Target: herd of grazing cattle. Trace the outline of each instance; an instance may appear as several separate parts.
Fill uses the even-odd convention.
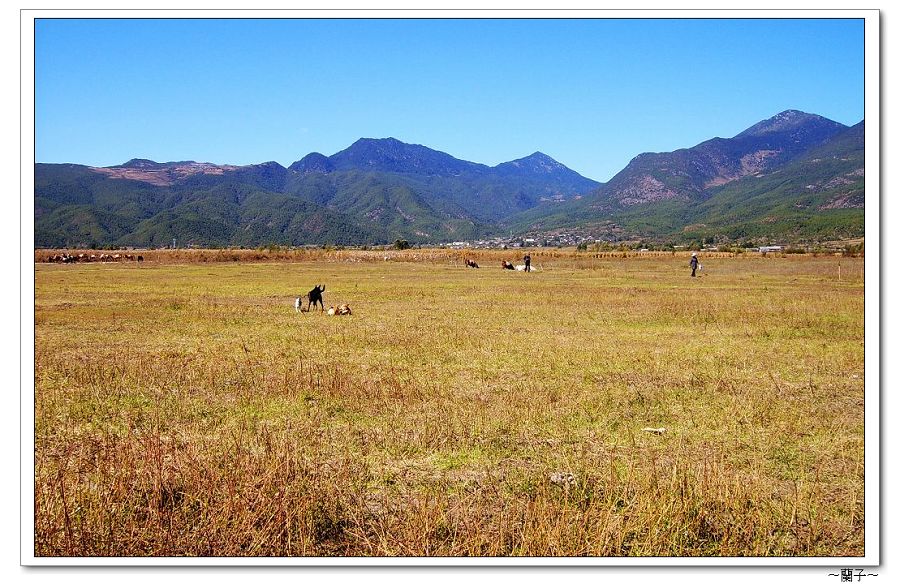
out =
[[[133,261],[144,262],[144,256],[130,253],[85,253],[71,254],[64,252],[47,257],[44,261],[50,263],[76,263]],[[294,308],[298,312],[310,312],[313,306],[319,305],[321,312],[325,312],[323,299],[324,285],[318,285],[306,295],[295,298]],[[353,314],[348,304],[342,304],[337,307],[330,306],[327,312],[328,315],[348,315]],[[504,269],[524,270],[525,266],[515,266],[510,262],[504,260],[500,266]],[[465,262],[468,267],[479,268],[478,264],[473,260],[466,258]],[[304,308],[303,303],[304,299],[308,305]]]
[[[111,254],[109,253],[91,254],[82,253],[76,254],[63,253],[50,256],[44,261],[51,263],[66,263],[89,262],[110,262],[131,261],[144,262],[143,256],[129,253],[120,254],[120,253]]]

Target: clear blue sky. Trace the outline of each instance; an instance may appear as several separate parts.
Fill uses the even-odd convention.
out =
[[[35,31],[36,161],[109,166],[134,158],[244,164],[274,160],[286,166],[314,150],[330,156],[361,137],[391,137],[437,149],[466,160],[493,165],[541,151],[588,177],[605,182],[640,152],[685,148],[715,136],[728,137],[785,109],[799,109],[851,125],[864,118],[863,20],[49,20],[38,20]]]

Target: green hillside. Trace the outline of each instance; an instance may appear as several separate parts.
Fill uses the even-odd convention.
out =
[[[363,139],[329,158],[315,152],[286,168],[274,162],[247,166],[220,166],[189,161],[166,163],[135,159],[116,167],[94,168],[84,166],[39,164],[35,165],[35,194],[36,246],[159,246],[173,241],[201,246],[285,244],[373,244],[405,239],[416,244],[476,239],[494,233],[498,219],[541,204],[542,199],[571,197],[596,187],[600,183],[584,178],[540,152],[493,168],[456,159],[445,153],[391,139]]]
[[[758,239],[793,241],[850,238],[864,236],[865,177],[864,122],[850,128],[815,115],[790,109],[749,128],[732,138],[713,138],[698,145],[668,153],[648,153],[637,156],[605,185],[589,180],[540,152],[492,167],[460,160],[442,152],[392,139],[362,139],[330,157],[313,152],[286,168],[274,162],[239,167],[187,161],[164,163],[135,159],[119,166],[99,168],[68,164],[35,164],[35,245],[41,247],[163,246],[175,239],[182,245],[218,246],[387,244],[399,239],[422,244],[578,230],[584,235],[602,239],[697,240],[728,241]]]
[[[865,173],[864,126],[863,122],[847,130],[825,145],[810,151],[801,158],[762,176],[749,176],[714,190],[710,198],[693,209],[691,222],[698,225],[696,232],[701,235],[723,234],[733,238],[766,236],[771,238],[814,239],[852,238],[864,235]]]
[[[771,159],[789,159],[781,163],[767,163],[739,178],[714,186],[701,186],[723,168],[736,168],[741,159],[760,147],[758,140],[767,139],[767,149],[776,146],[775,138],[784,138],[762,125],[761,136],[749,131],[734,139],[715,139],[690,150],[638,157],[624,170],[595,192],[585,197],[551,206],[542,205],[504,220],[504,227],[513,232],[532,232],[579,229],[601,236],[615,234],[629,238],[679,240],[709,239],[720,240],[769,239],[795,241],[852,238],[864,236],[865,179],[864,122],[832,134],[833,127],[813,118],[811,146],[803,151],[792,142],[793,155],[778,154]],[[674,195],[638,204],[621,202],[633,192],[627,189],[643,176],[657,177],[665,189],[670,189]],[[710,161],[713,147],[719,170]],[[787,136],[793,140],[797,126],[793,126]],[[690,167],[697,173],[692,179],[686,169]]]

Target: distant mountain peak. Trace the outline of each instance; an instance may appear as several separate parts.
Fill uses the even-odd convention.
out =
[[[420,148],[427,149],[425,146],[406,143],[393,137],[379,138],[372,138],[364,137],[358,139],[344,151],[349,151],[363,149],[386,149],[409,148]]]
[[[537,151],[529,155],[522,158],[499,164],[496,168],[502,171],[525,171],[533,173],[546,174],[560,172],[575,172],[570,169],[549,156],[539,151]]]
[[[134,158],[119,166],[122,168],[155,168],[163,165],[162,164],[149,159]]]
[[[811,127],[819,127],[837,130],[845,127],[841,124],[815,114],[811,114],[797,110],[789,109],[757,123],[735,136],[737,138],[754,136],[759,137],[776,133],[785,133]]]
[[[326,174],[334,170],[334,165],[329,158],[322,154],[317,152],[313,152],[303,157],[301,160],[295,162],[288,167],[292,171],[304,174],[319,173]]]
[[[526,157],[519,159],[523,161],[544,162],[544,163],[561,164],[551,157],[539,151],[537,151]]]
[[[351,168],[389,172],[447,176],[457,176],[465,172],[481,172],[487,168],[483,165],[460,160],[448,154],[422,145],[406,143],[392,137],[386,138],[360,138],[349,147],[333,155],[329,159],[336,169],[346,169]]]
[[[374,138],[363,137],[356,141],[356,143],[372,143],[379,144],[377,143],[390,144],[396,144],[411,145],[400,140],[394,137]]]
[[[666,200],[698,203],[711,195],[709,190],[749,175],[757,175],[783,165],[812,148],[819,146],[846,129],[844,125],[821,116],[796,110],[785,110],[748,128],[732,138],[713,138],[693,147],[659,153],[644,153],[632,159],[630,163],[607,183],[600,194],[605,203],[616,204],[624,207]]]

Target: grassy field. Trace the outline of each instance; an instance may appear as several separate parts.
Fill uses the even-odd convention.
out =
[[[701,277],[690,279],[686,255],[642,257],[535,256],[538,273],[501,271],[498,255],[480,255],[481,270],[466,269],[455,256],[409,252],[384,259],[377,254],[345,252],[292,262],[168,263],[157,257],[140,264],[35,264],[35,556],[501,555],[570,556],[862,556],[864,537],[863,407],[864,403],[863,259],[831,257],[704,257]],[[352,317],[294,313],[293,297],[325,283],[325,304],[350,303]],[[641,430],[647,427],[667,429],[660,436]]]

